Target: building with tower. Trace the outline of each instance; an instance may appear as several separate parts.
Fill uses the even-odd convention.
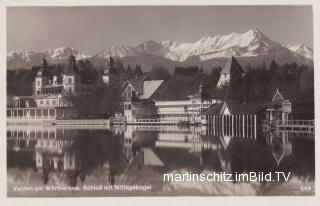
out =
[[[78,118],[78,114],[77,110],[72,103],[67,97],[70,95],[81,95],[89,93],[98,85],[94,82],[90,83],[86,83],[82,81],[82,76],[81,69],[78,65],[74,56],[71,54],[66,64],[61,69],[49,67],[49,66],[45,58],[43,58],[41,68],[37,73],[34,83],[34,91],[32,96],[26,97],[16,97],[8,98],[8,105],[7,116],[11,118],[24,119],[59,119]]]
[[[119,75],[117,69],[115,67],[115,63],[110,53],[109,57],[106,62],[107,62],[106,68],[104,70],[102,75],[102,79],[103,83],[108,84],[106,85],[111,85],[119,80]]]
[[[217,84],[217,88],[221,88],[225,86],[229,86],[231,80],[234,79],[241,78],[245,75],[246,71],[242,68],[236,59],[232,56],[230,57],[220,73],[220,77]]]

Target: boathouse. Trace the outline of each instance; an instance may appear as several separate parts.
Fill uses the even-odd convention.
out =
[[[216,104],[211,107],[203,112],[202,114],[205,118],[208,126],[208,135],[226,136],[235,137],[256,138],[262,128],[260,128],[262,121],[265,117],[266,107],[267,109],[268,102],[246,102],[228,101],[224,101],[226,102]]]
[[[284,91],[277,89],[273,97],[271,102],[267,108],[267,114],[266,118],[271,121],[274,120],[280,120],[284,121],[293,120],[314,120],[314,96],[311,92],[299,91]]]

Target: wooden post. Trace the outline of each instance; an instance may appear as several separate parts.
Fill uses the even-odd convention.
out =
[[[227,126],[228,132],[228,136],[230,136],[230,115],[226,116],[229,118],[227,118],[228,124],[228,128]]]
[[[213,122],[212,126],[213,130],[213,134],[215,135],[216,131],[215,125],[216,119],[216,115],[214,115],[212,116]]]
[[[256,124],[257,126],[256,122],[257,123],[256,115],[254,115],[254,136],[255,140],[257,137]]]
[[[231,119],[231,135],[234,136],[234,117],[232,114]]]
[[[248,133],[249,129],[248,124],[249,126],[249,120],[248,122],[249,115],[246,115],[246,138],[249,138],[249,134]]]
[[[250,124],[250,138],[254,137],[253,136],[252,134],[253,134],[252,128],[253,129],[252,115],[250,115],[250,120],[249,118]]]
[[[243,122],[242,129],[242,136],[245,137],[245,115],[242,115],[242,124]]]
[[[228,126],[229,127],[228,123],[229,115],[226,115],[225,118],[225,122],[226,126],[225,124],[226,131],[225,129],[225,133],[228,137],[228,131],[229,133],[228,129],[229,130]]]
[[[238,132],[237,128],[238,124],[237,120],[238,120],[237,116],[239,115],[235,115],[235,136],[238,136],[237,132]]]

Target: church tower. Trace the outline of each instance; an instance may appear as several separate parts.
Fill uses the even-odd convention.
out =
[[[114,60],[111,55],[111,53],[110,52],[109,58],[106,59],[106,67],[103,72],[102,77],[103,84],[104,83],[108,85],[113,84],[116,80],[117,82],[118,77],[118,73],[114,65]]]
[[[76,62],[75,58],[72,53],[69,58],[68,66],[64,67],[63,77],[63,81],[64,89],[65,93],[75,93],[77,89],[77,85],[80,84],[81,84],[81,75],[80,77],[79,72]]]
[[[38,72],[36,77],[35,77],[34,94],[37,95],[41,94],[41,91],[42,87],[46,86],[49,82],[49,75],[48,64],[45,58],[45,56],[42,61],[41,69]]]

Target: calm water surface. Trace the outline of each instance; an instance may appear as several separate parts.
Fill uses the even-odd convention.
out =
[[[259,135],[257,139],[236,137],[218,136],[209,133],[205,127],[142,126],[129,126],[125,127],[117,126],[109,128],[77,128],[30,126],[18,126],[8,125],[7,134],[7,182],[8,196],[144,196],[201,195],[210,196],[233,195],[313,195],[315,167],[314,137],[309,135],[275,132]],[[260,172],[291,172],[289,180],[276,182],[202,182],[198,181],[188,182],[163,182],[163,174],[182,174],[189,172],[196,174],[206,174],[214,172],[224,172],[232,174],[247,173],[251,171]],[[64,191],[66,187],[79,188],[79,190]],[[55,190],[48,191],[49,186],[57,186]],[[130,188],[134,186],[139,186],[139,190]]]

